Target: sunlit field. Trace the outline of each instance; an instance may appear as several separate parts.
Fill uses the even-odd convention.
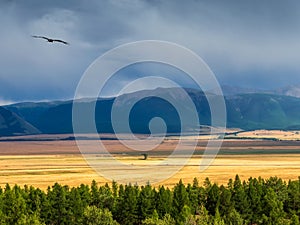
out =
[[[191,183],[194,177],[197,177],[201,183],[207,177],[211,180],[220,184],[225,184],[238,173],[242,180],[251,177],[259,177],[268,178],[271,176],[277,176],[285,180],[292,179],[297,179],[300,174],[300,149],[298,141],[242,140],[225,140],[221,149],[218,155],[211,165],[205,171],[200,171],[200,163],[207,140],[200,140],[192,158],[189,161],[180,171],[170,178],[153,185],[157,186],[162,185],[172,186],[181,179],[186,183]],[[100,185],[110,181],[103,177],[90,167],[85,159],[80,153],[75,141],[53,141],[6,141],[0,143],[0,186],[4,187],[5,183],[23,185],[31,185],[44,189],[52,185],[56,182],[72,186],[77,186],[83,183],[89,184],[95,179]],[[115,159],[126,164],[134,165],[138,165],[142,168],[164,160],[172,151],[178,142],[174,137],[169,140],[166,140],[157,148],[149,152],[148,160],[142,160],[143,157],[140,152],[132,151],[124,147],[117,140],[107,140],[103,141],[108,149]],[[95,151],[96,140],[83,140],[90,154],[86,155],[89,161],[102,162],[106,158]],[[135,183],[135,178],[143,175],[143,170],[130,171],[130,177],[127,172],[115,167],[113,169],[126,183]],[[188,139],[183,146],[188,149],[190,144]],[[172,166],[165,165],[163,169],[168,169],[173,170]]]

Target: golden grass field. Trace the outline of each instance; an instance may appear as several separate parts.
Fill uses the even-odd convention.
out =
[[[191,182],[195,176],[202,183],[207,176],[211,180],[220,184],[226,184],[229,178],[233,178],[238,173],[242,179],[248,179],[250,176],[267,178],[271,176],[277,176],[286,180],[291,179],[297,179],[300,174],[300,142],[296,141],[275,141],[253,140],[225,140],[220,152],[211,165],[204,171],[199,170],[201,156],[205,148],[207,141],[200,139],[193,157],[189,161],[180,171],[173,176],[155,185],[161,185],[172,186],[181,179],[186,183]],[[93,179],[101,184],[109,181],[103,177],[91,168],[80,153],[75,142],[71,140],[60,141],[58,140],[44,141],[37,140],[33,141],[10,141],[0,142],[0,187],[6,184],[31,185],[44,189],[52,185],[57,182],[71,186],[76,186],[82,183],[90,184]],[[125,147],[115,140],[107,140],[103,141],[110,152],[117,160],[129,165],[138,165],[142,168],[163,160],[172,152],[177,143],[177,139],[171,139],[165,141],[157,148],[150,152],[148,160],[140,160],[143,158],[139,152],[132,151]],[[121,171],[115,167],[111,169],[119,175],[128,182],[135,183],[135,178],[143,176],[143,170]],[[92,140],[86,140],[82,143],[87,147],[89,153],[87,157],[92,161],[98,161],[106,158],[96,153],[95,148],[96,141]],[[188,138],[184,144],[183,150],[191,147]],[[159,175],[159,170],[153,172],[153,176]],[[168,164],[163,168],[168,169]],[[169,166],[170,171],[173,166]]]

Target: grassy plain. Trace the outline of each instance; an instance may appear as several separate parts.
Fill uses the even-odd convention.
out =
[[[229,178],[233,178],[238,173],[242,179],[248,179],[250,176],[267,178],[271,176],[277,176],[286,180],[291,179],[297,179],[300,174],[300,142],[291,140],[283,141],[261,140],[225,140],[218,155],[210,166],[204,171],[199,170],[202,155],[205,149],[207,140],[200,139],[193,156],[185,166],[177,173],[173,176],[156,185],[163,184],[167,186],[173,186],[180,178],[186,183],[191,182],[195,176],[201,182],[207,177],[220,184],[226,184]],[[5,183],[22,185],[27,184],[44,189],[52,185],[56,182],[72,186],[76,186],[82,183],[90,184],[93,179],[100,183],[104,183],[108,181],[91,168],[81,154],[74,140],[37,140],[22,141],[8,140],[0,142],[0,186],[4,187]],[[140,152],[133,151],[121,145],[119,141],[115,140],[104,140],[103,142],[114,158],[123,163],[130,165],[137,165],[141,168],[163,161],[173,150],[177,143],[175,137],[165,141],[157,148],[149,152],[149,156],[148,160],[143,160]],[[82,144],[86,147],[90,161],[105,160],[106,156],[97,152],[96,149],[97,142],[94,140],[81,140]],[[112,170],[119,175],[125,174],[126,181],[134,183],[136,177],[143,176],[143,169],[141,170],[120,171],[119,168],[112,166]],[[190,140],[186,138],[182,151],[186,150],[190,148]],[[172,166],[164,165],[164,169],[168,169],[172,170]],[[160,171],[153,171],[153,176]]]

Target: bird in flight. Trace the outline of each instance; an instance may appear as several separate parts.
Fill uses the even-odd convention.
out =
[[[55,42],[59,42],[64,44],[69,45],[69,43],[65,41],[58,39],[54,39],[43,36],[36,36],[34,35],[31,37],[35,38],[39,38],[44,39],[51,43]]]

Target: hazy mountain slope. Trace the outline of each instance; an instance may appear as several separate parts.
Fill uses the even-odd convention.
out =
[[[288,129],[292,127],[296,127],[300,125],[300,99],[298,98],[285,96],[266,94],[246,94],[244,95],[238,95],[228,101],[228,105],[234,108],[236,121],[228,120],[233,123],[230,125],[239,127],[243,129]],[[229,116],[232,116],[232,111],[228,111]]]
[[[18,103],[6,106],[4,107],[10,111],[15,113],[21,117],[34,126],[36,127],[40,126],[37,123],[38,118],[40,118],[42,114],[46,112],[50,109],[60,105],[60,104],[64,104],[68,102],[71,103],[71,101],[51,101],[47,102],[26,102]]]
[[[27,122],[25,121],[14,113],[2,107],[0,107],[0,136],[6,136],[21,135],[36,134],[40,133],[39,130]]]

